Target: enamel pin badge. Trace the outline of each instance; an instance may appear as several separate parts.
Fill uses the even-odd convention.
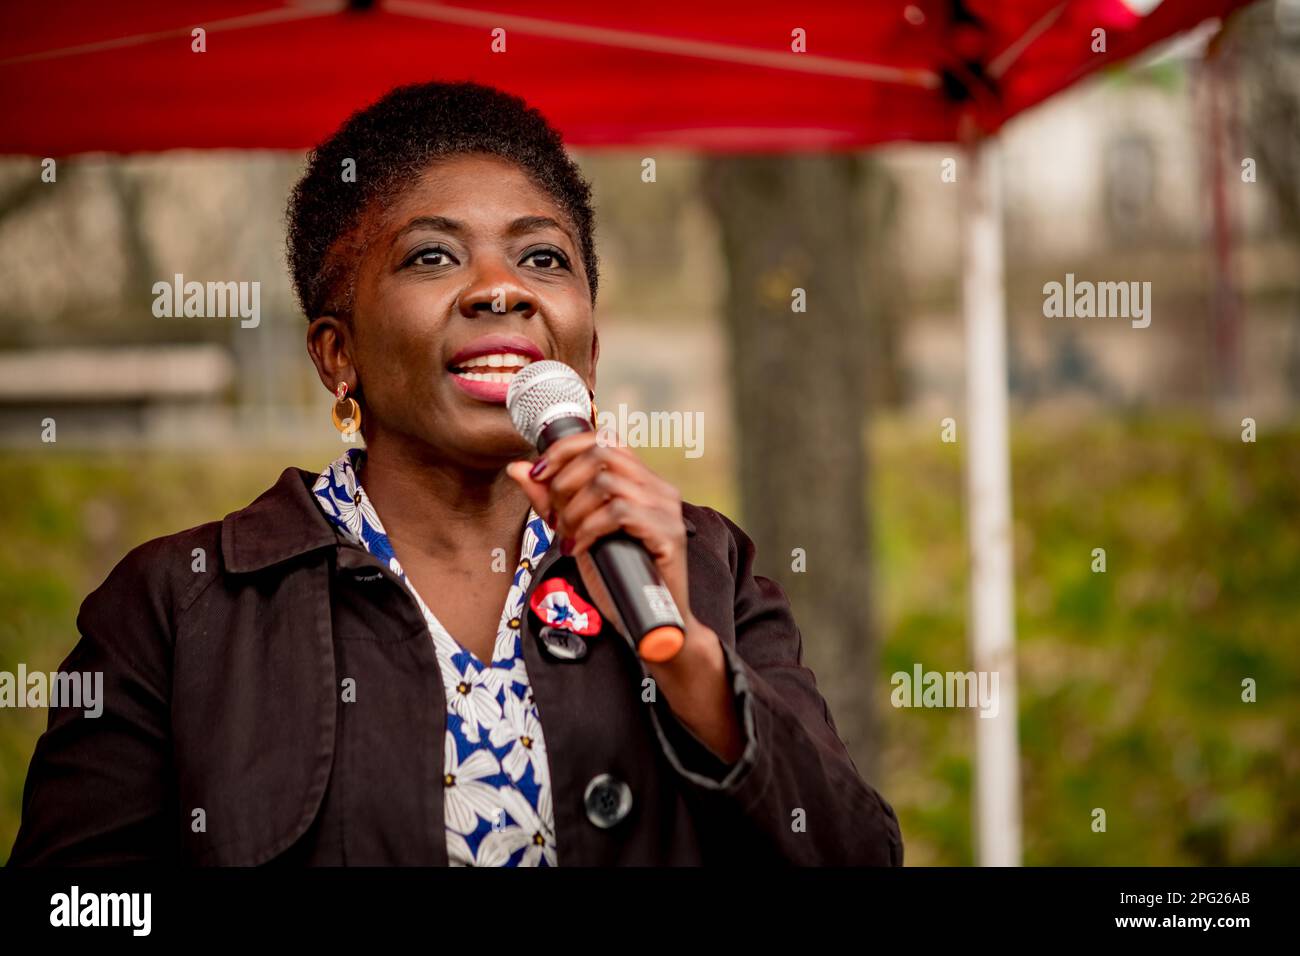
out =
[[[530,606],[545,625],[552,629],[568,631],[584,637],[594,636],[602,629],[603,622],[597,609],[578,595],[574,587],[563,578],[555,577],[542,582],[534,591],[530,599]]]
[[[588,652],[586,637],[595,636],[603,626],[599,611],[579,596],[573,586],[561,578],[550,578],[539,585],[530,597],[530,607],[543,623],[538,636],[542,645],[553,658],[565,661],[576,661],[585,658]]]

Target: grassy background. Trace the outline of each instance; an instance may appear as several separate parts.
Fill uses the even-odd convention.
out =
[[[1190,420],[1160,419],[1069,426],[1021,421],[1012,432],[1025,861],[1030,864],[1298,864],[1300,853],[1300,431],[1262,433],[1254,445]],[[73,645],[78,604],[127,550],[143,540],[219,517],[253,500],[289,463],[320,468],[333,450],[318,455],[76,456],[46,450],[0,455],[15,507],[0,545],[0,670],[53,670]],[[934,428],[885,419],[870,434],[875,473],[871,491],[878,569],[875,612],[884,638],[877,697],[889,701],[889,674],[921,662],[927,670],[965,670],[966,580],[960,445],[942,445]],[[885,707],[884,791],[900,814],[910,864],[971,864],[972,711]],[[23,780],[45,711],[0,710],[0,859],[7,858],[18,824]],[[659,451],[645,457],[689,499],[734,514],[734,489],[718,456],[683,462],[679,452]],[[1258,685],[1256,704],[1241,702],[1241,681],[1250,676]],[[1092,548],[1106,549],[1107,573],[1092,573]],[[1107,832],[1092,831],[1093,808],[1106,810]]]

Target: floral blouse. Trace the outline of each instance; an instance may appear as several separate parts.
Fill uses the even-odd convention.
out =
[[[532,570],[550,546],[553,530],[530,508],[520,554],[501,616],[492,660],[486,663],[458,643],[432,613],[401,568],[381,521],[357,477],[365,461],[365,450],[353,448],[345,452],[322,472],[312,488],[318,503],[332,522],[383,562],[404,582],[424,615],[436,652],[448,707],[444,751],[444,803],[448,860],[452,866],[556,866],[556,855],[551,782],[542,731],[525,666],[520,628]]]

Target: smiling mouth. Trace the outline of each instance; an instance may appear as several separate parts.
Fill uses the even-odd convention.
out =
[[[530,357],[518,353],[508,352],[496,352],[482,355],[465,360],[449,368],[452,374],[466,381],[504,384],[508,385],[515,375],[534,361]]]

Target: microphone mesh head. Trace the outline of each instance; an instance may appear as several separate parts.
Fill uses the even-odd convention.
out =
[[[550,359],[531,363],[513,377],[509,386],[506,400],[510,416],[517,430],[530,444],[535,446],[542,431],[549,423],[560,418],[572,416],[587,420],[591,418],[591,401],[585,384],[577,372],[560,362]]]

